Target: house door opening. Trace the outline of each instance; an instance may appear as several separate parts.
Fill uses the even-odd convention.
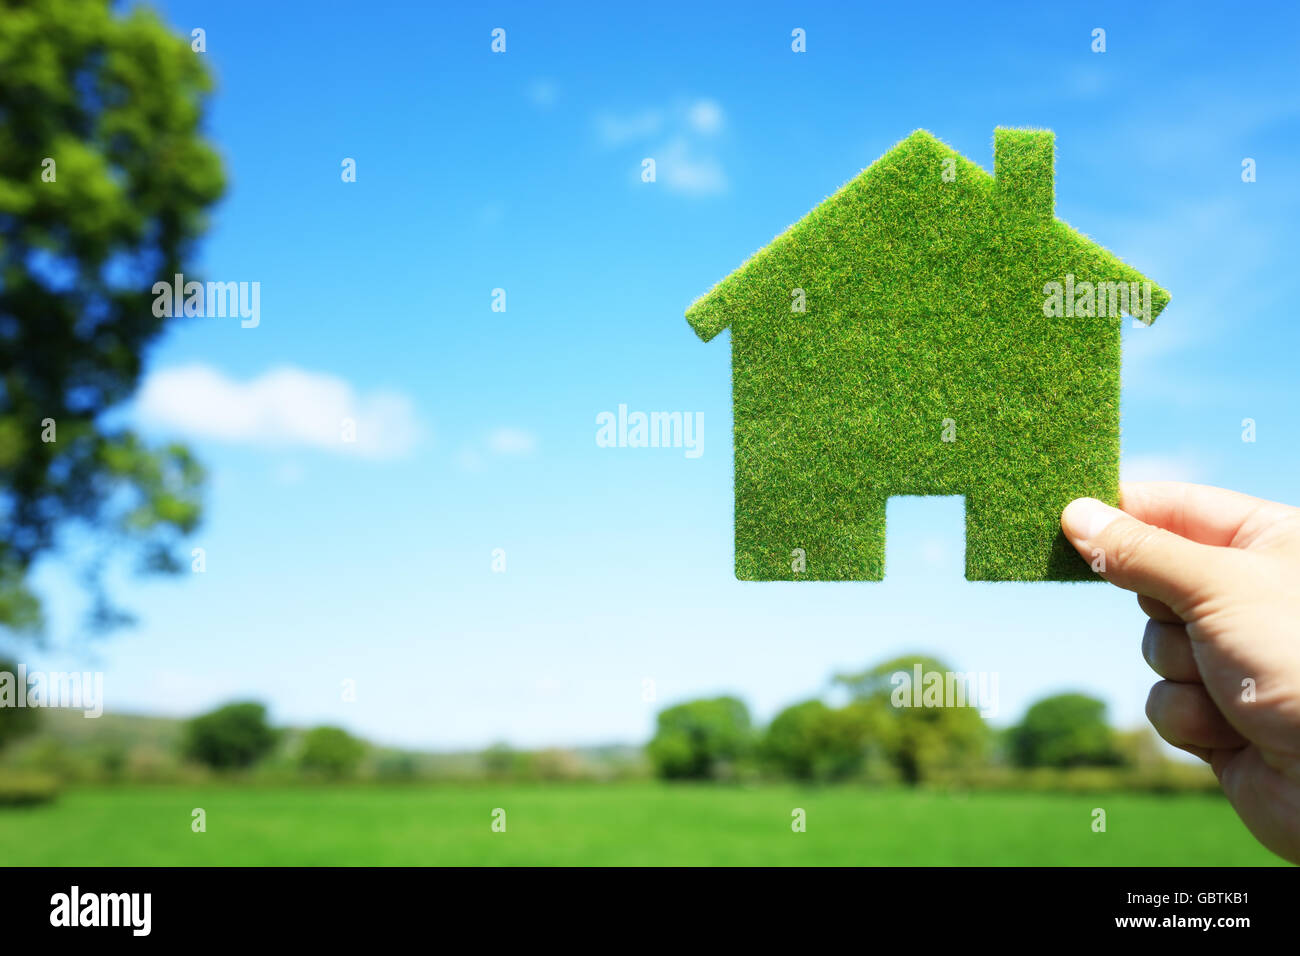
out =
[[[963,495],[902,495],[889,497],[886,512],[885,579],[965,579],[966,524],[965,517],[966,501]]]

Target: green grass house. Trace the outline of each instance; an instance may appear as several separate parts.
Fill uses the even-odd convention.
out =
[[[731,329],[735,472],[735,573],[742,580],[881,580],[884,573],[886,501],[892,495],[963,495],[966,508],[966,577],[974,581],[1082,580],[1096,576],[1059,532],[1059,512],[1076,496],[1118,500],[1120,335],[1125,314],[1150,324],[1169,301],[1169,293],[1054,216],[1054,136],[1049,130],[995,130],[993,177],[924,130],[910,135],[749,259],[688,309],[686,319],[704,342]]]

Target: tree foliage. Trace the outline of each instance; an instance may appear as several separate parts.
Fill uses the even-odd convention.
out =
[[[1035,703],[1027,711],[1021,722],[1009,731],[1009,741],[1012,760],[1021,767],[1035,767],[1113,766],[1123,762],[1116,736],[1106,721],[1106,704],[1100,700],[1078,693],[1067,693],[1046,698]]]
[[[722,697],[690,701],[662,710],[658,716],[656,733],[648,746],[648,753],[658,775],[667,779],[712,779],[722,776],[752,749],[753,737],[749,713],[744,703],[735,697]]]
[[[922,674],[948,674],[953,672],[944,662],[926,656],[902,656],[856,674],[837,675],[833,682],[845,689],[856,703],[876,706],[886,719],[881,729],[881,741],[888,758],[903,781],[911,785],[922,783],[932,771],[972,765],[984,757],[991,743],[991,734],[978,709],[970,706],[899,706],[900,674],[911,680],[919,664]]]
[[[186,724],[182,747],[184,756],[218,770],[245,769],[270,753],[279,739],[279,734],[268,725],[265,706],[255,702],[235,702],[193,719]]]
[[[855,702],[843,708],[831,708],[820,700],[814,699],[791,705],[774,717],[764,733],[761,750],[766,763],[781,774],[794,779],[828,781],[848,779],[861,772],[871,751],[882,749],[882,741],[889,728],[886,716],[878,705],[870,702]]]
[[[56,545],[56,531],[67,524],[95,530],[103,546],[84,567],[95,598],[93,621],[106,626],[119,618],[97,583],[104,553],[114,544],[130,543],[146,570],[175,570],[175,540],[197,526],[203,470],[182,446],[148,447],[128,429],[106,425],[103,413],[132,395],[141,373],[143,353],[170,320],[152,311],[153,284],[183,271],[210,208],[224,189],[220,159],[199,132],[211,79],[200,56],[141,5],[116,14],[107,0],[0,0],[0,627],[16,632],[40,631],[42,608],[25,581],[33,560]]]
[[[18,694],[25,695],[27,688],[17,684],[17,663],[0,657],[0,682],[8,683],[9,689],[7,693],[0,693],[0,750],[4,749],[8,743],[33,732],[39,723],[39,710],[35,708],[16,706]],[[13,699],[7,699],[8,694],[13,694]]]

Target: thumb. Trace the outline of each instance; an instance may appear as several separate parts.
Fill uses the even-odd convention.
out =
[[[1223,550],[1194,542],[1166,530],[1145,523],[1094,498],[1080,498],[1071,502],[1062,513],[1061,523],[1064,533],[1083,558],[1107,580],[1120,587],[1156,598],[1186,619],[1184,612],[1222,583]]]

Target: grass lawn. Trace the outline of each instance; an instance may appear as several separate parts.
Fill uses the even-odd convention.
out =
[[[771,786],[752,789],[631,784],[598,786],[493,785],[394,788],[350,787],[329,788],[143,787],[72,790],[47,807],[0,809],[0,865],[352,865],[525,864],[1160,865],[1255,865],[1281,862],[1257,844],[1222,799],[1200,796],[974,794],[964,795]],[[1094,833],[1090,826],[1094,806],[1107,810],[1107,833]],[[207,812],[207,832],[191,832],[191,811],[200,806]],[[798,806],[807,812],[807,832],[791,832],[791,811]],[[492,810],[506,810],[506,833],[491,832]]]

